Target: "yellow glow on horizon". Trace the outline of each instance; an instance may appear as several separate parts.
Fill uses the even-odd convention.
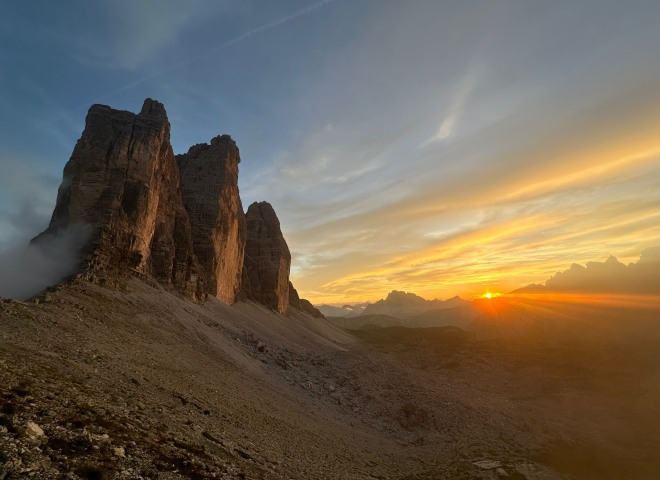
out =
[[[431,240],[423,234],[428,228],[420,221],[428,217],[428,225],[440,225],[445,215],[433,202],[400,206],[400,210],[388,210],[388,222],[410,222],[410,232],[420,231],[417,237],[402,237],[406,248],[388,249],[391,244],[368,245],[380,255],[361,266],[359,258],[353,258],[335,269],[331,267],[311,273],[304,279],[311,287],[298,289],[315,303],[354,301],[376,301],[396,289],[415,293],[427,299],[444,299],[459,295],[464,298],[491,299],[499,295],[490,290],[488,298],[483,289],[486,284],[502,292],[509,292],[531,283],[542,283],[556,273],[568,269],[571,263],[585,264],[590,261],[602,261],[611,253],[624,263],[636,261],[639,250],[658,244],[660,211],[652,196],[648,202],[641,204],[635,195],[649,187],[639,179],[653,178],[648,173],[660,167],[658,142],[636,137],[634,142],[626,141],[609,147],[605,153],[600,147],[583,154],[573,169],[568,164],[553,172],[543,171],[503,185],[508,191],[489,191],[490,201],[480,198],[449,198],[441,206],[467,214],[488,219]],[[614,184],[619,180],[628,193],[616,201],[600,198],[578,198],[580,203],[556,203],[551,195],[562,192],[563,198],[570,199],[569,192],[579,192],[587,186]],[[379,210],[331,224],[347,231],[369,220],[377,225],[383,212]],[[416,200],[433,200],[431,195]],[[638,202],[634,209],[627,204]],[[630,245],[638,244],[633,253]],[[326,232],[330,225],[322,225]]]
[[[501,293],[497,293],[489,291],[484,294],[478,296],[477,298],[486,299],[490,300],[491,299],[498,297],[502,295]]]
[[[514,301],[529,301],[555,303],[579,304],[603,306],[660,310],[660,296],[656,295],[632,294],[592,293],[575,293],[552,292],[548,293],[520,293],[507,295],[508,298]]]

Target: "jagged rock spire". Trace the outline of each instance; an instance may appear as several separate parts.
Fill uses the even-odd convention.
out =
[[[93,105],[87,115],[85,129],[64,169],[64,177],[58,192],[57,202],[48,229],[32,241],[36,243],[83,226],[90,236],[81,254],[86,271],[96,273],[123,273],[130,271],[153,277],[195,299],[203,299],[207,293],[227,303],[234,303],[240,294],[283,313],[289,308],[289,273],[291,256],[273,208],[268,202],[254,203],[244,215],[238,188],[239,149],[229,135],[214,137],[209,144],[194,145],[186,154],[175,157],[170,143],[170,126],[164,106],[155,100],[146,99],[139,114],[118,110],[102,105]],[[291,287],[295,296],[294,307],[315,315],[310,303],[297,298],[297,292]]]
[[[188,216],[183,206],[179,189],[179,174],[170,143],[170,126],[163,104],[147,98],[139,114],[118,110],[102,105],[93,105],[88,112],[85,129],[65,167],[63,181],[59,189],[56,206],[48,229],[34,241],[39,241],[75,225],[87,225],[91,231],[91,238],[84,252],[88,268],[119,271],[129,269],[144,274],[150,274],[163,283],[170,284],[194,297],[204,294],[194,254]]]
[[[243,288],[248,298],[268,306],[282,313],[286,312],[289,304],[289,276],[291,257],[287,244],[282,234],[279,221],[273,207],[267,202],[255,202],[249,206],[246,216],[247,220],[247,239],[245,251]]]
[[[240,161],[239,149],[229,135],[222,135],[212,139],[211,144],[201,144],[191,147],[187,153],[176,157],[181,179],[181,191],[183,202],[190,219],[195,253],[205,272],[207,292],[227,303],[235,302],[240,286],[245,244],[246,224],[238,188],[238,165]]]

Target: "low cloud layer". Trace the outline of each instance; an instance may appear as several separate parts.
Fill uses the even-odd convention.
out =
[[[575,263],[566,271],[557,273],[543,285],[532,285],[519,290],[523,292],[553,292],[635,294],[643,295],[652,294],[660,294],[660,246],[644,249],[638,262],[627,265],[617,260],[614,256],[610,256],[605,262],[589,262],[584,266]]]
[[[86,227],[79,226],[62,232],[57,236],[40,239],[37,243],[22,242],[0,251],[0,297],[24,300],[37,294],[49,286],[56,284],[77,271],[80,261],[79,253],[88,238],[89,231]]]

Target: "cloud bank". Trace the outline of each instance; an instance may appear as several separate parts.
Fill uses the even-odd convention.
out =
[[[0,157],[0,164],[3,174],[0,178],[0,255],[0,297],[19,299],[26,299],[59,282],[76,271],[79,265],[79,251],[88,239],[89,230],[83,226],[77,226],[67,230],[55,237],[43,238],[37,243],[31,243],[30,239],[45,229],[51,214],[59,180],[48,175],[36,175],[29,164],[11,161],[9,157]]]
[[[614,256],[610,256],[605,262],[588,262],[585,267],[575,263],[566,271],[557,273],[542,285],[532,285],[518,290],[519,293],[543,293],[548,292],[634,294],[641,295],[660,294],[660,246],[645,249],[636,263],[625,264],[617,260]]]

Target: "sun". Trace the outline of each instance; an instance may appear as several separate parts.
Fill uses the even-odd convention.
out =
[[[491,299],[498,297],[502,294],[499,293],[487,292],[479,296],[479,298],[486,299],[490,300]]]

